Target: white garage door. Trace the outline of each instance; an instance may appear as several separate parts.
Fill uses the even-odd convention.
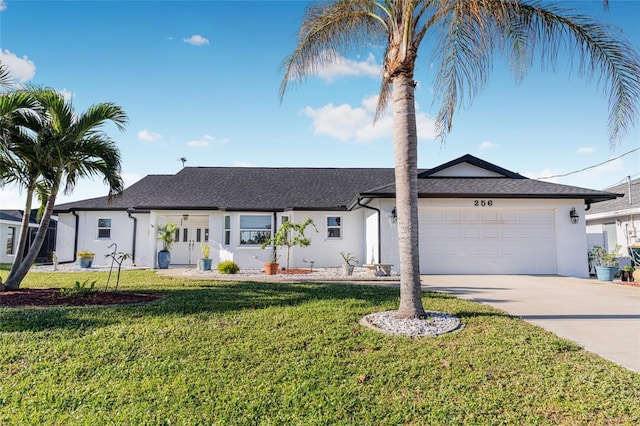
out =
[[[557,274],[557,264],[554,219],[553,210],[535,210],[493,209],[457,209],[453,210],[435,209],[420,209],[420,253],[421,273],[430,274]]]

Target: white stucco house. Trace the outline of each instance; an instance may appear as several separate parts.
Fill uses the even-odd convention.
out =
[[[149,175],[125,190],[122,195],[109,204],[105,196],[56,206],[58,221],[57,255],[60,261],[73,261],[78,250],[94,250],[98,262],[117,245],[117,250],[132,253],[137,266],[156,267],[157,252],[162,248],[157,239],[157,227],[171,221],[179,226],[171,256],[171,265],[195,265],[201,256],[200,242],[209,243],[214,263],[231,259],[244,269],[261,269],[272,253],[259,247],[258,240],[273,233],[284,220],[301,221],[311,217],[319,230],[306,232],[313,242],[309,248],[292,247],[291,267],[308,267],[311,260],[316,267],[340,266],[340,251],[352,252],[363,263],[390,263],[396,272],[399,265],[395,213],[394,169],[338,168],[274,168],[186,167],[174,175]],[[420,270],[425,274],[545,274],[588,277],[585,208],[602,201],[617,199],[621,194],[535,181],[470,155],[466,155],[435,168],[419,171]]]
[[[610,251],[619,245],[620,266],[625,266],[631,264],[630,254],[628,248],[631,246],[640,247],[640,179],[633,180],[629,177],[626,182],[620,184],[607,189],[607,191],[624,194],[624,197],[608,200],[597,204],[587,211],[586,218],[588,241],[589,248],[598,245]]]
[[[18,240],[22,226],[23,210],[0,210],[0,263],[13,263],[15,257],[18,244]],[[51,219],[45,240],[36,260],[40,262],[49,260],[55,248],[56,219]],[[36,212],[32,211],[29,223],[28,243],[25,249],[26,251],[35,237],[38,227],[38,222],[36,219]]]

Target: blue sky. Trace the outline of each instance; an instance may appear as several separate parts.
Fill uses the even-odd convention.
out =
[[[124,181],[129,185],[148,174],[174,174],[182,168],[181,156],[187,158],[186,166],[377,167],[393,167],[390,115],[372,125],[382,52],[375,47],[350,57],[301,84],[292,85],[281,105],[278,92],[282,76],[281,63],[294,46],[306,1],[42,1],[0,0],[0,47],[2,58],[19,81],[49,86],[70,96],[77,111],[84,111],[93,103],[114,102],[122,106],[131,119],[126,132],[120,134],[113,125],[106,128],[122,152]],[[632,129],[612,151],[607,133],[608,99],[600,86],[568,71],[562,61],[555,70],[534,66],[522,83],[517,86],[506,65],[498,59],[487,85],[470,107],[458,110],[445,145],[433,140],[433,120],[440,106],[433,102],[433,71],[429,62],[429,46],[424,44],[416,71],[419,139],[419,167],[428,169],[468,153],[513,171],[536,178],[573,172],[615,158],[640,147],[640,125]],[[599,167],[549,181],[600,190],[640,174],[640,149]],[[610,11],[604,11],[600,1],[556,1],[622,28],[627,38],[640,49],[640,0],[610,0]],[[108,189],[99,182],[84,181],[68,196],[59,196],[59,202],[106,195]],[[1,208],[21,208],[24,204],[23,195],[13,186],[0,191]]]

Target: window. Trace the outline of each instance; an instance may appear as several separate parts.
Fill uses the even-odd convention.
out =
[[[260,245],[267,241],[271,236],[271,216],[267,215],[240,215],[240,245]]]
[[[183,228],[183,242],[188,242],[188,237],[189,231],[188,233],[188,228]]]
[[[209,230],[208,228],[204,228],[204,242],[209,242]]]
[[[201,228],[197,228],[196,231],[196,242],[201,242],[202,234],[202,230]]]
[[[224,245],[230,245],[231,229],[231,218],[229,215],[225,215],[224,218]]]
[[[14,253],[15,238],[16,228],[14,227],[8,227],[8,234],[6,242],[6,254],[9,255],[13,255]]]
[[[328,216],[327,219],[327,238],[342,238],[341,217],[337,216]]]
[[[109,239],[111,236],[111,219],[103,218],[99,218],[98,221],[98,238],[103,239]]]
[[[281,224],[283,224],[289,221],[289,216],[282,216],[281,219]]]

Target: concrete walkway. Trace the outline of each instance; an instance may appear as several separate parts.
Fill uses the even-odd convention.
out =
[[[430,275],[422,277],[423,289],[447,293],[462,298],[488,304],[577,343],[586,349],[640,374],[640,288],[600,282],[594,279],[584,279],[549,276],[496,276],[486,275],[464,276],[441,276]]]

